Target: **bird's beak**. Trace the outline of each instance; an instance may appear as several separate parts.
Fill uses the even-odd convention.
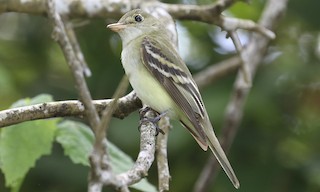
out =
[[[123,23],[115,23],[107,25],[107,28],[111,29],[112,31],[117,32],[122,31],[125,27],[126,29],[126,25]]]

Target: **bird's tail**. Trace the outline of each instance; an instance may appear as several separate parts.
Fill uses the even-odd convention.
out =
[[[208,140],[207,140],[209,147],[218,161],[228,177],[231,181],[233,183],[234,187],[238,189],[240,186],[239,180],[237,178],[221,146],[213,130],[213,128],[208,117],[206,118],[205,119],[204,126],[204,130],[206,134]]]
[[[208,115],[205,113],[203,117],[197,122],[190,121],[189,119],[182,117],[180,121],[184,127],[186,127],[202,149],[206,151],[208,147],[209,145],[209,147],[218,161],[225,172],[233,184],[235,188],[239,189],[240,185],[240,184],[227,158],[214,132],[213,128],[209,119]]]

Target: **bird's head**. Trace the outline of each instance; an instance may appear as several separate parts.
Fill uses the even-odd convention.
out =
[[[158,31],[160,32],[163,28],[162,24],[160,23],[158,19],[151,15],[145,12],[140,9],[135,9],[124,14],[118,22],[113,24],[110,24],[106,27],[108,28],[115,32],[119,33],[120,36],[123,42],[123,43],[128,42],[142,35],[147,34]]]

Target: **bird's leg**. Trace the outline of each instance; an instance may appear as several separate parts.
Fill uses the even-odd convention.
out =
[[[149,107],[145,107],[139,110],[140,118],[139,126],[138,128],[140,132],[140,128],[142,124],[142,123],[147,122],[149,122],[153,123],[156,129],[156,137],[159,133],[165,134],[164,131],[159,128],[158,123],[162,117],[166,115],[168,111],[166,111],[160,114],[157,111],[156,113],[160,115],[155,116],[157,117],[151,118],[145,117],[145,115],[149,110],[153,110]]]

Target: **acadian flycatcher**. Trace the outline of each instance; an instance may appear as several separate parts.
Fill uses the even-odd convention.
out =
[[[172,44],[165,30],[167,30],[158,19],[140,9],[136,9],[127,13],[116,23],[106,26],[119,34],[122,40],[122,51],[121,56],[122,64],[126,74],[129,78],[130,83],[137,95],[141,100],[143,104],[148,106],[160,114],[165,114],[174,119],[178,119],[182,124],[192,135],[203,150],[207,150],[208,146],[211,150],[235,187],[239,188],[240,184],[214,132],[200,94],[197,86],[190,72]]]

